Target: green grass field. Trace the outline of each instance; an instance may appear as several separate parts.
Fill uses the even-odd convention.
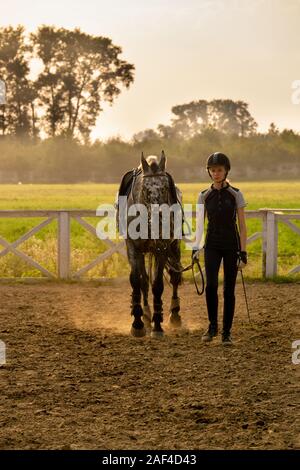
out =
[[[113,184],[76,184],[74,185],[0,185],[0,209],[91,209],[96,210],[101,203],[113,203],[118,186]],[[262,182],[239,183],[234,181],[230,183],[241,189],[248,204],[246,210],[265,208],[300,208],[300,181]],[[57,224],[55,221],[17,248],[33,258],[52,272],[56,272],[57,244],[56,238]],[[76,221],[72,219],[71,228],[71,267],[73,272],[78,270],[106,249],[104,243],[85,231]],[[279,223],[278,276],[283,280],[300,280],[300,275],[287,276],[288,271],[300,262],[300,237],[284,224]],[[40,277],[41,273],[28,265],[11,253],[0,258],[0,277]],[[0,237],[12,242],[43,220],[22,218],[16,219],[0,218]],[[98,265],[87,273],[87,278],[111,277],[127,275],[129,271],[127,262],[122,256],[115,254],[109,259]],[[261,239],[248,245],[249,263],[244,273],[247,278],[261,278]],[[199,192],[209,186],[209,182],[196,184],[178,184],[183,193],[183,203],[195,203]],[[261,221],[257,219],[247,219],[248,236],[261,229]],[[190,259],[190,251],[185,250],[182,246],[182,264],[188,264]],[[86,220],[95,226],[100,219],[92,218]],[[300,221],[293,221],[300,228]]]

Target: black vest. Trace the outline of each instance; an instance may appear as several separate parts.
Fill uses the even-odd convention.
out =
[[[239,250],[240,248],[240,238],[236,222],[237,209],[235,192],[239,190],[229,185],[218,190],[212,186],[207,190],[203,192],[205,208],[208,220],[208,224],[205,242],[205,247],[209,248]]]

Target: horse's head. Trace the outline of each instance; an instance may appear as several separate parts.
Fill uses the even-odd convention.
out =
[[[145,205],[154,204],[169,204],[169,182],[168,177],[165,170],[166,164],[166,157],[163,150],[161,154],[160,161],[156,155],[151,155],[145,158],[142,151],[140,167],[142,170],[142,194]]]

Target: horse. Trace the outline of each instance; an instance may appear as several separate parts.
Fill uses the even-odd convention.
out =
[[[174,237],[174,217],[169,217],[169,234],[167,238],[162,234],[161,226],[157,237],[153,238],[149,235],[151,231],[151,208],[155,205],[160,208],[162,204],[170,207],[175,203],[180,202],[181,208],[180,192],[170,174],[166,172],[166,157],[163,150],[159,161],[156,155],[151,155],[145,158],[142,151],[140,165],[134,172],[133,178],[131,173],[130,189],[127,193],[127,205],[128,215],[126,225],[127,230],[126,245],[127,256],[131,269],[129,278],[132,290],[131,297],[131,314],[134,318],[131,328],[131,334],[136,337],[143,337],[152,324],[151,336],[160,337],[164,335],[164,331],[161,325],[163,321],[163,307],[162,296],[164,288],[164,268],[170,274],[170,283],[172,287],[172,295],[170,308],[169,323],[174,327],[181,327],[180,300],[178,296],[178,287],[182,282],[180,243],[180,237]],[[130,215],[130,208],[137,204],[141,204],[146,208],[147,220],[147,238],[138,238],[130,236],[129,225],[135,217]],[[151,271],[147,273],[145,258],[147,252],[154,262],[154,272],[153,279],[150,279],[153,297],[153,315],[151,318],[151,311],[148,301],[149,283],[149,275]],[[160,223],[163,215],[159,213]],[[143,306],[140,304],[143,295]]]

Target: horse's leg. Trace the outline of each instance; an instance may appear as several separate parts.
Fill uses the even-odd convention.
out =
[[[173,290],[170,308],[170,312],[169,321],[171,325],[177,327],[181,326],[181,317],[179,313],[180,309],[180,299],[178,295],[178,287],[182,282],[182,273],[175,271],[170,268],[169,271],[171,285],[172,283]],[[171,244],[171,248],[172,252],[171,253],[170,260],[173,267],[180,271],[181,266],[180,259],[181,255],[180,248],[180,242],[181,241],[177,240]]]
[[[153,312],[152,322],[154,323],[151,335],[155,337],[162,336],[164,332],[161,326],[162,321],[163,323],[163,318],[162,299],[161,299],[164,288],[163,279],[163,272],[166,260],[163,256],[155,257],[155,270],[154,279],[152,287],[153,299],[153,308],[154,314]]]
[[[143,319],[147,327],[151,327],[151,311],[148,302],[149,282],[149,278],[148,274],[146,270],[145,261],[145,257],[144,255],[142,259],[141,272],[142,270],[141,279],[141,286],[143,297]]]
[[[131,268],[130,277],[130,281],[132,288],[131,315],[133,315],[134,319],[131,330],[131,334],[136,337],[140,337],[145,336],[146,332],[142,319],[143,311],[141,304],[141,268],[143,255],[136,250],[133,244],[129,242],[127,246],[128,248],[127,250],[128,258]]]

